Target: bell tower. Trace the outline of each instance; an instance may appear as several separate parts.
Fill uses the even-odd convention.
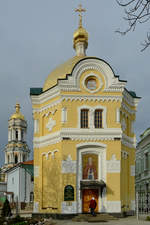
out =
[[[4,166],[5,168],[9,168],[20,162],[28,161],[29,157],[30,150],[26,142],[27,123],[23,115],[21,114],[20,109],[20,104],[18,103],[16,103],[15,109],[16,109],[15,113],[11,115],[11,116],[8,122],[8,143],[5,147],[4,150],[5,158],[5,162]]]

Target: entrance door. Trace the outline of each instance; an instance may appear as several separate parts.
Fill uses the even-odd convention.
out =
[[[95,211],[98,212],[98,193],[99,193],[98,189],[83,189],[82,194],[82,211],[85,212],[89,212],[89,207],[90,201],[92,198],[93,197],[95,198],[97,205]]]

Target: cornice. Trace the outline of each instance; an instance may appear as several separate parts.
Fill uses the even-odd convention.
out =
[[[116,138],[121,138],[122,132],[120,128],[116,128],[98,129],[99,130],[91,129],[87,129],[67,128],[63,128],[61,131],[50,134],[45,136],[39,137],[34,137],[33,141],[34,147],[34,148],[38,148],[54,144],[61,142],[63,139],[70,140],[74,140],[91,141],[102,141],[106,140],[108,141],[113,140]]]
[[[125,100],[128,104],[132,106],[137,107],[140,99],[136,98],[134,98],[128,93],[126,89],[124,89],[123,94],[123,96]]]
[[[123,109],[124,109],[130,114],[135,114],[136,113],[136,109],[134,110],[132,109],[124,103],[122,101],[122,105],[121,105]]]
[[[121,103],[122,99],[122,96],[90,96],[86,95],[88,96],[80,95],[62,95],[61,94],[60,99],[56,100],[49,104],[45,106],[38,108],[33,108],[33,113],[39,113],[44,111],[45,110],[50,109],[50,108],[55,106],[59,104],[63,101],[65,100],[66,101],[87,101],[85,102],[90,101],[97,101],[101,102],[108,101],[106,102],[111,101],[113,102],[114,101],[118,102],[119,100]]]
[[[122,136],[122,143],[125,147],[126,146],[130,148],[134,148],[135,150],[136,146],[136,138],[132,138],[123,133]]]
[[[82,95],[62,95],[62,100],[64,100],[69,101],[67,100],[75,101],[73,100],[80,101],[88,101],[86,100],[91,101],[103,101],[101,102],[108,101],[122,101],[122,96],[98,96]]]
[[[33,113],[40,113],[44,111],[45,110],[50,109],[50,108],[55,106],[61,103],[62,99],[57,99],[59,100],[54,101],[51,103],[47,105],[40,108],[36,108],[38,109],[33,108]]]
[[[56,87],[54,87],[51,89],[39,95],[33,95],[29,96],[31,97],[31,99],[33,105],[42,104],[56,97],[60,96],[60,90],[57,85]]]

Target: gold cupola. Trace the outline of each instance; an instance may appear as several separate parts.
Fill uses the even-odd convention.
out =
[[[15,110],[16,108],[16,112],[9,118],[12,119],[20,119],[25,120],[24,116],[21,114],[20,109],[20,104],[18,103],[16,103]]]
[[[79,12],[79,25],[78,29],[74,32],[73,39],[73,46],[76,52],[76,55],[79,56],[85,56],[86,54],[86,50],[88,46],[88,32],[83,28],[82,23],[82,12],[83,12],[87,11],[81,7],[83,6],[80,4],[78,9],[75,9],[75,12]]]

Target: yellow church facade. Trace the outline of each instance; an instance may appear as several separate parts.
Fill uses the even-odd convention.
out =
[[[126,81],[121,80],[116,76],[108,63],[99,58],[86,56],[85,52],[88,45],[88,34],[82,25],[82,18],[80,15],[80,21],[78,29],[74,32],[74,48],[77,54],[72,58],[52,71],[46,80],[43,88],[30,88],[30,94],[32,103],[34,124],[34,136],[33,140],[34,150],[34,213],[67,214],[74,214],[88,212],[89,208],[89,202],[93,196],[97,202],[96,212],[118,213],[135,211],[135,191],[134,185],[135,179],[134,175],[135,167],[135,150],[136,140],[133,128],[136,116],[136,110],[139,99],[134,92],[129,92],[125,87]]]

